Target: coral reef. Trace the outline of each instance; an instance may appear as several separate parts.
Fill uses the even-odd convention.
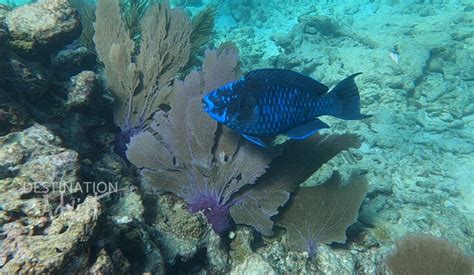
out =
[[[49,227],[47,218],[37,220],[35,224],[30,225],[44,230],[43,233],[33,232],[25,233],[21,225],[6,224],[5,229],[7,237],[3,242],[3,247],[1,255],[2,259],[7,259],[2,265],[2,272],[11,274],[18,273],[44,273],[69,272],[74,273],[79,272],[87,266],[89,257],[88,250],[101,210],[100,205],[95,198],[89,197],[75,209],[66,211],[52,220]]]
[[[0,273],[38,273],[187,274],[191,273],[346,274],[397,273],[398,268],[413,263],[412,259],[434,260],[438,271],[451,266],[448,262],[454,258],[471,265],[474,243],[474,208],[472,179],[474,117],[472,67],[474,7],[471,1],[380,1],[335,3],[331,1],[242,1],[178,0],[153,6],[151,1],[124,1],[144,5],[132,24],[126,24],[131,11],[117,1],[100,0],[96,19],[91,3],[81,0],[71,6],[84,8],[77,12],[63,0],[44,0],[18,7],[0,4]],[[201,92],[240,77],[239,67],[244,71],[267,67],[291,68],[330,85],[355,72],[364,72],[358,79],[364,111],[375,115],[370,120],[353,123],[323,117],[332,127],[305,141],[288,141],[264,155],[224,128],[210,122],[199,112]],[[291,227],[285,224],[285,201],[295,213],[292,217],[317,218],[319,198],[296,211],[293,206],[306,191],[322,189],[335,173],[340,175],[340,182],[350,182],[356,174],[367,178],[368,189],[356,219],[351,219],[336,232],[343,244],[319,237],[315,254],[300,246]],[[122,152],[129,148],[130,159],[137,167],[130,166],[111,151],[117,124],[125,131]],[[110,191],[57,192],[70,184],[81,186],[99,181],[112,184]],[[204,52],[204,48],[228,41],[235,41],[240,53],[228,43],[223,49]],[[224,216],[228,217],[217,228],[229,226],[223,234],[215,234],[216,223]],[[93,44],[94,20],[98,31]],[[96,62],[95,46],[102,65]],[[399,240],[409,232],[417,234]],[[183,5],[183,10],[170,8]],[[299,185],[300,191],[290,195]]]
[[[349,251],[357,247],[358,253],[348,253],[342,256],[339,250],[324,246],[321,257],[327,256],[323,263],[317,256],[318,267],[327,272],[348,273],[356,268],[351,264],[356,259],[366,273],[370,273],[383,254],[388,252],[393,240],[402,236],[407,232],[427,232],[448,239],[466,251],[472,251],[473,243],[472,189],[469,185],[472,143],[468,136],[473,127],[470,108],[472,100],[471,62],[472,40],[469,35],[473,30],[467,26],[473,19],[469,12],[473,5],[465,1],[455,3],[444,1],[427,5],[396,1],[396,4],[378,1],[369,4],[356,1],[339,5],[322,2],[300,1],[300,5],[289,5],[283,1],[273,1],[263,5],[249,1],[251,8],[229,0],[228,9],[221,7],[223,12],[216,22],[229,22],[218,29],[217,41],[234,40],[240,49],[245,70],[266,67],[290,68],[312,76],[324,83],[336,83],[339,77],[359,71],[364,72],[360,79],[362,106],[375,115],[373,120],[354,125],[327,119],[332,125],[331,133],[351,132],[360,135],[361,148],[346,151],[332,159],[302,184],[312,186],[323,183],[337,170],[344,179],[356,170],[366,173],[370,189],[362,206],[359,220],[365,228],[360,231],[361,246],[350,240],[356,237],[349,234],[349,243],[343,247]],[[257,14],[272,11],[272,17],[258,18]],[[229,16],[233,16],[240,25],[232,25]],[[347,264],[344,268],[336,261],[337,257]],[[281,260],[272,258],[270,262]]]
[[[57,272],[69,269],[73,272],[86,266],[89,257],[88,250],[97,220],[101,213],[101,206],[95,198],[87,198],[74,209],[72,205],[77,204],[73,191],[64,194],[65,189],[78,183],[79,160],[76,152],[60,147],[62,141],[41,125],[35,125],[25,130],[0,137],[0,185],[2,189],[0,196],[0,222],[4,239],[2,243],[2,271],[7,273],[26,272],[40,273],[47,272]]]

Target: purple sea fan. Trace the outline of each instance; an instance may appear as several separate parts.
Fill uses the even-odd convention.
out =
[[[242,140],[228,128],[222,128],[203,111],[201,100],[203,93],[217,88],[239,78],[238,55],[235,48],[227,44],[216,50],[206,50],[202,71],[189,73],[183,81],[176,81],[173,88],[170,112],[159,111],[156,115],[149,131],[142,132],[133,136],[128,147],[127,158],[141,170],[143,186],[153,191],[171,192],[184,199],[188,203],[190,212],[202,211],[217,233],[224,233],[234,222],[250,225],[263,234],[272,235],[273,222],[270,218],[278,213],[277,209],[286,203],[290,195],[290,186],[276,182],[267,188],[247,188],[256,183],[257,179],[264,174],[273,158],[278,154],[274,151],[263,151]]]

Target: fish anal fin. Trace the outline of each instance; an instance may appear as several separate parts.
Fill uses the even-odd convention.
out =
[[[312,135],[321,129],[328,128],[330,127],[325,123],[318,119],[315,119],[307,123],[294,128],[287,132],[286,135],[291,139],[304,139]]]
[[[257,145],[262,147],[267,148],[269,147],[262,139],[258,137],[252,136],[242,133],[241,134],[242,136],[249,141]]]

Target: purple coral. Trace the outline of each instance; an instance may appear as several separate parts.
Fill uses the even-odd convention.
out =
[[[231,205],[220,203],[220,197],[214,192],[202,192],[197,196],[192,199],[189,203],[189,209],[191,213],[202,211],[207,218],[213,229],[216,233],[221,234],[231,227],[233,223],[231,218],[229,209]]]

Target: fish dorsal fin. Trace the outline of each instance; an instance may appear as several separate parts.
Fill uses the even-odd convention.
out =
[[[314,92],[321,96],[327,93],[329,89],[327,86],[310,77],[304,75],[291,70],[283,69],[258,69],[249,72],[245,75],[244,79],[250,82],[255,81],[261,83],[269,82],[284,85],[293,88],[298,88],[302,90],[309,90]]]

